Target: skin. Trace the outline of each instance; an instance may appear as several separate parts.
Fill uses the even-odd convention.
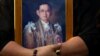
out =
[[[79,36],[77,36],[70,39],[67,41],[61,44],[60,51],[62,52],[60,54],[61,54],[61,56],[88,56],[88,49],[85,43],[84,42]],[[48,54],[43,56],[48,56],[49,54],[53,54],[51,56],[55,55],[54,56],[57,56],[54,54],[55,52],[53,52],[51,50],[59,50],[56,48],[55,49],[47,46],[44,47],[48,47],[47,49],[43,48],[43,50],[45,49],[45,51],[43,51],[43,53]],[[42,55],[39,55],[42,56]],[[56,46],[55,47],[56,47]],[[41,49],[42,49],[42,48]]]
[[[41,4],[39,8],[36,12],[40,19],[41,20],[45,22],[48,22],[51,14],[50,9],[48,5],[49,4],[42,4],[42,6]]]
[[[0,53],[0,56],[33,56],[34,49],[27,49],[21,46],[15,42],[14,41],[10,41],[2,50]],[[61,44],[56,44],[54,45],[50,45],[36,48],[38,51],[37,56],[57,56],[55,52],[57,50],[60,48]],[[49,54],[49,52],[50,52],[50,53]]]
[[[34,50],[24,48],[15,42],[13,41],[9,41],[11,42],[8,42],[2,50],[0,56],[32,56],[33,54],[32,55],[33,51]]]
[[[57,56],[56,51],[57,50],[59,50],[61,46],[61,43],[57,43],[59,44],[49,45],[37,48],[37,50],[43,50],[41,51],[43,52],[39,51],[37,54],[37,56]]]
[[[69,40],[62,44],[62,46],[60,50],[61,50],[61,56],[88,56],[88,49],[86,45],[82,39],[78,36],[74,37],[70,39]]]
[[[61,56],[88,56],[88,49],[86,45],[84,42],[79,36],[77,36],[70,39],[67,41],[61,44],[60,51],[61,51]],[[45,51],[43,51],[44,54],[41,53],[39,56],[42,56],[43,54],[44,56],[57,56],[55,55],[55,52],[53,52],[51,50],[58,50],[59,48],[53,48],[48,46],[44,46],[44,48],[41,48],[41,50],[44,50],[45,49]],[[47,47],[47,49],[45,49],[45,47]],[[57,45],[55,47],[57,47]],[[45,53],[46,55],[44,55]],[[41,54],[42,54],[42,55]]]

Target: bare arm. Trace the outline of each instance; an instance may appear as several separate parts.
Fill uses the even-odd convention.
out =
[[[62,45],[61,52],[61,56],[87,56],[88,54],[88,49],[83,40],[78,36],[74,37],[70,39],[64,43]]]
[[[0,54],[0,56],[33,56],[34,48],[33,50],[24,48],[19,45],[13,41],[12,41],[8,43],[2,50]],[[54,44],[56,45],[51,45],[35,48],[38,50],[37,55],[38,56],[57,56],[55,52],[56,50],[60,48],[61,44],[56,44],[58,45]]]
[[[0,56],[32,56],[33,54],[33,50],[24,48],[19,45],[13,41],[10,41],[2,50],[0,54]]]

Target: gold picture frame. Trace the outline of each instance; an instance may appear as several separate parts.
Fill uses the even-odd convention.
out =
[[[22,0],[14,0],[14,22],[15,36],[15,40],[18,44],[22,45]],[[66,20],[66,31],[67,37],[66,35],[67,39],[65,40],[67,40],[72,37],[73,37],[73,0],[65,0],[66,4],[66,13],[65,11],[67,19]]]

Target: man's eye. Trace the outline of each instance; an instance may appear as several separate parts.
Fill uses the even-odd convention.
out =
[[[44,12],[44,10],[40,10],[40,12]]]

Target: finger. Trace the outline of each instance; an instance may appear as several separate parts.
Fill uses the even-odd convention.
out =
[[[59,50],[62,44],[63,43],[59,43],[57,44],[51,45],[53,51]]]

